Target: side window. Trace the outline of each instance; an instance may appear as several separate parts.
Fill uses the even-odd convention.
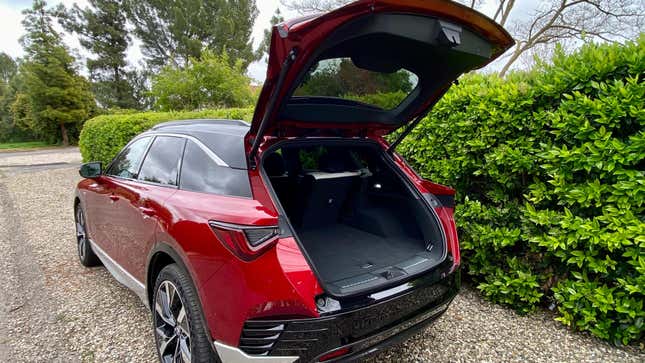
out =
[[[155,139],[143,162],[139,176],[139,180],[167,185],[176,186],[180,159],[184,148],[185,139],[179,137],[165,136],[158,136]]]
[[[215,161],[199,146],[192,141],[188,141],[184,155],[180,179],[181,183],[180,188],[184,190],[217,194],[222,195],[245,197],[251,197],[251,193],[247,170],[230,168],[217,165]]]
[[[125,148],[115,159],[108,170],[107,170],[105,174],[119,177],[132,179],[137,177],[137,173],[143,157],[151,138],[152,137],[144,137],[135,141]]]

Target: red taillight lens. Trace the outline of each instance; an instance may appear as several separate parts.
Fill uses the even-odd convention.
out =
[[[261,226],[263,227],[231,224],[213,221],[210,221],[209,224],[217,237],[228,249],[240,258],[246,261],[252,260],[256,258],[269,248],[276,240],[280,232],[278,226]]]
[[[321,362],[330,360],[347,354],[351,352],[351,348],[347,347],[346,348],[342,348],[331,352],[320,357],[319,360]]]

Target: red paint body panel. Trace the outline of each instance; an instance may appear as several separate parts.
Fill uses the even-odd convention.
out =
[[[230,345],[237,345],[242,325],[247,319],[269,315],[317,317],[313,296],[322,292],[312,271],[292,238],[278,240],[277,245],[251,262],[242,261],[219,242],[208,224],[208,220],[245,225],[268,226],[277,224],[277,216],[273,208],[269,208],[253,199],[218,196],[179,190],[166,203],[172,216],[157,233],[157,240],[169,244],[175,251],[179,251],[198,289],[204,313],[214,339]]]

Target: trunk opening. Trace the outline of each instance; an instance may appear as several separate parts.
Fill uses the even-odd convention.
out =
[[[402,282],[441,263],[446,257],[445,236],[437,216],[424,199],[404,178],[382,148],[374,142],[363,141],[316,140],[285,142],[264,153],[262,161],[263,170],[268,179],[294,234],[325,290],[332,295],[341,297],[380,289]]]

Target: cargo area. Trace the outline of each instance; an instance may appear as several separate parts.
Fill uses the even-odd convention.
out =
[[[263,157],[263,168],[301,246],[326,290],[335,296],[346,296],[378,288],[430,269],[440,263],[445,256],[445,241],[438,219],[421,196],[413,191],[411,187],[387,160],[388,156],[378,145],[368,143],[337,142],[326,144],[297,143],[285,145]]]

